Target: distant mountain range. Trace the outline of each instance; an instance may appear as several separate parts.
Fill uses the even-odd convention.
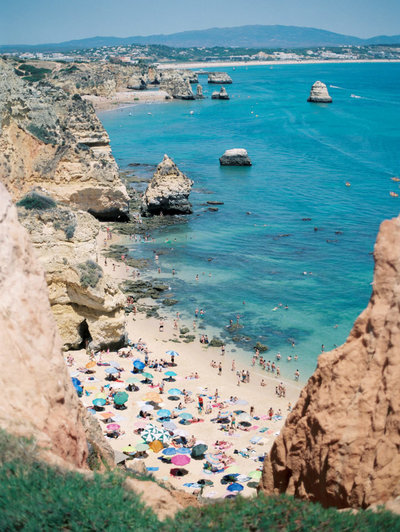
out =
[[[166,45],[172,47],[212,47],[216,46],[227,47],[268,48],[299,48],[324,46],[388,44],[400,44],[400,35],[388,36],[378,36],[367,39],[344,35],[320,29],[304,27],[275,25],[250,25],[230,28],[214,28],[203,30],[188,31],[171,34],[167,34],[144,36],[135,36],[123,38],[115,37],[94,37],[57,43],[34,45],[0,45],[0,52],[23,51],[51,51],[66,52],[76,49],[81,49],[133,44],[153,44]]]

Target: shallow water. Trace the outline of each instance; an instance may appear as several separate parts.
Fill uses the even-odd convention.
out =
[[[110,136],[113,152],[122,169],[132,162],[156,165],[166,152],[195,183],[191,198],[195,211],[187,224],[167,228],[152,235],[157,242],[134,246],[135,256],[154,257],[154,250],[166,252],[160,256],[161,276],[153,259],[150,271],[168,282],[179,303],[175,309],[191,321],[196,307],[206,309],[204,324],[223,329],[238,313],[244,327],[238,332],[253,339],[241,345],[251,347],[257,339],[271,348],[267,357],[273,359],[278,351],[282,354],[281,369],[283,375],[292,376],[297,366],[303,380],[313,372],[322,343],[327,350],[344,342],[355,319],[369,301],[373,271],[373,248],[380,221],[398,215],[400,198],[390,198],[389,191],[400,192],[398,184],[389,179],[400,173],[398,125],[400,121],[400,64],[284,65],[226,69],[235,82],[227,87],[231,101],[204,101],[145,104],[101,114],[101,119]],[[246,147],[253,162],[252,168],[220,168],[218,160],[225,148]],[[306,103],[311,84],[318,79],[325,82],[334,101],[330,106]],[[209,212],[201,204],[210,199],[224,202],[217,212]],[[299,354],[298,362],[286,363],[287,354]],[[137,174],[151,174],[151,167],[138,167]],[[216,88],[203,85],[205,95]]]

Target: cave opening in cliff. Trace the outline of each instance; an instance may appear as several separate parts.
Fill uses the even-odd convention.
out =
[[[88,344],[92,341],[92,337],[90,333],[88,325],[86,320],[83,320],[80,324],[78,328],[78,332],[82,340],[81,345],[80,343],[79,349],[86,348]]]
[[[130,221],[129,213],[116,209],[112,209],[101,211],[97,211],[90,209],[87,211],[98,220],[102,222],[121,222],[125,223]]]

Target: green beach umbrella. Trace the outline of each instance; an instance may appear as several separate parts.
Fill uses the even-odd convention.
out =
[[[126,380],[126,383],[131,384],[136,384],[141,382],[138,378],[134,377],[131,377]]]
[[[118,405],[120,405],[124,404],[128,400],[129,396],[126,392],[117,392],[114,397],[114,403]]]
[[[145,379],[152,379],[154,378],[153,375],[147,372],[143,372],[142,375]]]
[[[254,480],[260,480],[262,475],[261,471],[257,470],[249,473],[248,476]]]
[[[136,453],[136,448],[130,445],[122,449],[122,452],[126,454],[132,454]]]
[[[135,444],[135,448],[138,452],[142,452],[147,450],[149,449],[149,445],[146,443],[140,442],[137,444]]]

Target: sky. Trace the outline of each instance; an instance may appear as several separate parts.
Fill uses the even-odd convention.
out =
[[[173,33],[181,31],[214,27],[227,27],[254,24],[276,24],[314,27],[365,38],[384,34],[389,35],[400,34],[400,0],[140,0],[0,0],[0,44],[35,44],[57,42],[96,36],[114,36],[123,37],[164,33]]]

